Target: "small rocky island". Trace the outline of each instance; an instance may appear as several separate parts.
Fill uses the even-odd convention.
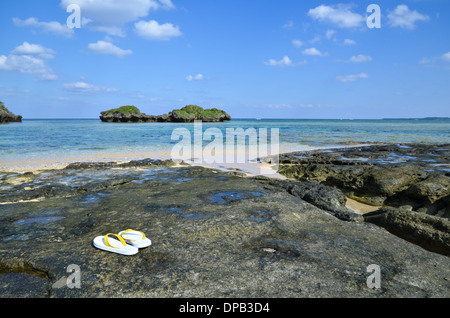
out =
[[[21,122],[22,120],[22,116],[13,114],[13,113],[8,110],[0,100],[0,124],[8,123],[13,122]]]
[[[208,109],[204,109],[201,107],[194,105],[188,105],[181,109],[174,110],[167,114],[156,116],[144,114],[135,106],[122,106],[122,107],[102,112],[100,118],[102,122],[129,123],[154,123],[158,122],[167,123],[171,122],[184,123],[191,123],[197,120],[200,120],[204,122],[221,122],[231,120],[231,116],[224,111],[216,108]]]

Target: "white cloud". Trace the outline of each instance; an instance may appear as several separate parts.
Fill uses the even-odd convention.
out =
[[[71,4],[76,4],[80,6],[83,18],[82,25],[95,30],[105,32],[111,35],[120,36],[124,36],[125,34],[123,27],[126,24],[147,16],[151,10],[166,9],[174,9],[175,7],[170,0],[112,0],[61,0],[60,5],[64,9]]]
[[[277,104],[266,104],[262,105],[262,107],[272,109],[285,109],[302,108],[306,108],[310,109],[317,108],[330,108],[335,107],[335,105],[329,104],[315,104],[311,103],[307,104],[301,103],[303,104],[295,104],[295,105],[284,103],[281,103]]]
[[[301,47],[303,44],[303,42],[299,40],[293,40],[292,43],[295,47]]]
[[[359,79],[364,79],[368,78],[368,75],[365,73],[361,73],[359,74],[353,74],[342,76],[337,76],[336,79],[337,80],[341,82],[353,82]]]
[[[294,23],[293,21],[289,21],[289,22],[283,25],[283,28],[290,29],[294,28]]]
[[[31,44],[25,41],[23,44],[15,48],[8,56],[4,55],[0,55],[0,70],[6,71],[17,72],[25,74],[33,74],[36,80],[43,81],[52,80],[56,80],[57,78],[52,69],[47,64],[45,60],[53,58],[55,52],[52,50],[37,44]]]
[[[47,22],[39,22],[36,18],[32,17],[25,20],[22,20],[17,18],[13,18],[13,22],[15,26],[20,27],[33,27],[42,29],[44,32],[54,34],[60,36],[69,37],[73,36],[74,32],[73,29],[68,28],[66,24],[61,24],[55,21]]]
[[[151,40],[168,40],[172,37],[177,37],[182,35],[181,31],[180,31],[178,26],[174,26],[170,23],[160,24],[156,21],[152,20],[150,21],[140,21],[135,24],[135,31],[140,37]]]
[[[97,54],[115,55],[116,56],[120,58],[122,58],[133,53],[131,50],[124,50],[107,41],[97,41],[99,42],[89,44],[88,47],[91,51]]]
[[[299,107],[302,108],[331,108],[335,107],[335,105],[329,104],[313,104],[309,103],[311,104],[299,104]]]
[[[190,75],[186,77],[186,80],[189,81],[199,81],[204,79],[204,78],[203,74],[198,74],[194,76]]]
[[[321,52],[317,49],[313,47],[314,48],[309,48],[302,51],[302,54],[306,55],[317,56],[324,56],[328,55],[327,53],[323,53]]]
[[[63,84],[65,89],[78,94],[89,94],[105,92],[107,93],[111,92],[115,92],[118,90],[114,88],[103,87],[97,86],[84,82],[74,82],[76,83]]]
[[[338,33],[334,30],[327,30],[326,35],[327,39],[332,39],[335,34]]]
[[[419,64],[428,64],[432,62],[432,59],[425,57],[426,58],[422,58],[419,62]]]
[[[389,13],[387,17],[390,25],[394,27],[398,27],[411,30],[415,28],[415,23],[418,21],[428,21],[429,17],[420,13],[416,11],[412,11],[405,5],[398,5],[394,10],[394,11]]]
[[[315,36],[312,40],[308,41],[312,44],[313,44],[320,41],[321,40],[320,36]]]
[[[3,86],[0,85],[0,94],[3,96],[17,96],[29,94],[31,93],[31,91],[26,89],[25,90],[21,89],[11,88],[7,88]]]
[[[308,15],[313,19],[321,22],[325,22],[336,26],[342,28],[352,28],[361,26],[365,20],[363,16],[359,14],[352,12],[348,6],[340,5],[332,7],[324,5],[321,5],[317,7],[309,10]]]
[[[294,107],[290,104],[286,104],[282,103],[280,104],[264,104],[263,106],[264,108],[275,109],[282,109],[286,108],[290,109]]]
[[[270,61],[264,62],[265,65],[272,66],[283,66],[281,67],[287,66],[291,67],[298,66],[302,65],[306,63],[306,61],[300,62],[293,62],[288,56],[284,56],[282,60],[277,61],[273,59],[268,60]]]
[[[447,53],[446,53],[442,55],[442,59],[445,61],[450,62],[450,52],[449,52]]]
[[[360,54],[356,56],[352,56],[349,61],[353,63],[360,63],[369,62],[373,60],[371,56],[367,56],[362,54]]]
[[[418,63],[428,67],[438,67],[443,65],[442,61],[443,62],[450,62],[450,52],[448,52],[441,55],[437,55],[430,57],[426,57],[422,58]],[[448,66],[444,64],[444,68],[448,70]]]
[[[345,39],[344,41],[344,45],[356,45],[356,42],[354,40],[350,39]]]
[[[38,44],[31,44],[25,41],[23,44],[15,48],[11,53],[17,55],[34,55],[44,59],[52,59],[54,56],[55,52],[51,49],[46,48]]]
[[[140,93],[136,93],[132,95],[133,98],[140,99],[145,99],[146,97],[144,94]]]
[[[175,7],[175,6],[172,2],[171,0],[159,0],[160,4],[160,8],[161,7],[165,9],[174,9]]]

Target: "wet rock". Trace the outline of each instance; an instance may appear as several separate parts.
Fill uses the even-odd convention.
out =
[[[437,201],[445,197],[450,195],[450,177],[443,175],[436,176],[431,176],[425,180],[417,183],[411,186],[407,191],[407,195],[417,200],[424,201],[429,204],[433,204]]]
[[[62,184],[77,189],[69,195],[61,188],[55,189],[51,197],[35,202],[19,202],[0,205],[0,257],[1,273],[8,275],[18,273],[44,273],[44,286],[31,282],[27,290],[11,286],[9,277],[1,283],[7,290],[0,297],[27,297],[34,295],[57,298],[125,297],[142,298],[204,298],[227,297],[237,298],[370,297],[450,297],[450,258],[424,249],[368,222],[345,222],[318,206],[342,208],[342,194],[322,185],[297,182],[269,183],[264,178],[246,178],[236,174],[195,167],[166,167],[150,166],[138,168],[96,168],[76,170],[55,170],[35,175],[19,186],[34,187],[36,182]],[[154,244],[131,258],[95,249],[91,242],[96,236],[118,232],[129,228],[144,231]],[[367,267],[376,263],[382,270],[382,287],[376,291],[367,286]],[[81,273],[80,288],[70,288],[66,285],[69,265],[79,266]],[[319,195],[329,193],[335,194],[320,201]]]
[[[36,275],[25,273],[19,272],[13,273],[10,272],[6,273],[0,273],[0,287],[2,291],[1,298],[44,298],[48,297],[48,292],[50,288],[48,279]]]
[[[313,181],[341,189],[346,195],[364,203],[381,206],[386,205],[393,205],[398,207],[404,205],[412,205],[415,210],[428,206],[434,205],[443,198],[449,195],[450,183],[450,144],[421,144],[395,145],[381,145],[351,148],[341,148],[321,152],[317,151],[307,153],[283,155],[280,160],[281,164],[278,172],[287,177],[301,181]],[[430,209],[430,211],[436,210],[440,205]]]
[[[70,164],[64,168],[66,169],[64,170],[72,170],[91,169],[101,169],[108,168],[117,167],[118,163],[116,162],[78,162]]]
[[[170,160],[146,159],[140,160],[135,160],[123,163],[111,162],[79,162],[70,164],[63,169],[68,170],[78,170],[97,169],[118,168],[144,167],[160,166],[161,167],[169,167],[173,166],[177,164],[177,162]]]
[[[257,178],[261,182],[285,189],[289,193],[294,196],[298,197],[305,201],[310,203],[319,208],[329,212],[333,215],[340,219],[348,221],[362,221],[362,216],[351,211],[346,206],[346,197],[342,191],[333,187],[323,185],[317,182],[298,182],[282,180],[274,180],[266,178]]]
[[[426,178],[427,174],[418,167],[411,165],[400,165],[402,166],[388,167],[379,167],[367,170],[364,174],[364,179],[365,181],[363,187],[360,191],[372,194],[378,194],[387,198],[409,188],[409,187]]]
[[[437,224],[447,224],[450,214],[450,144],[389,144],[308,152],[282,155],[280,159],[280,173],[290,178],[305,182],[313,181],[339,189],[348,197],[359,202],[379,207],[379,211],[366,214],[364,220],[386,228],[392,233],[433,251],[448,254],[447,237],[450,233],[449,228]]]
[[[364,220],[382,227],[394,234],[402,238],[427,249],[445,255],[450,256],[450,221],[447,219],[415,212],[403,210],[383,208],[376,212],[369,213],[364,215]]]
[[[355,196],[366,198],[367,203],[376,204],[382,204],[387,198],[407,189],[416,183],[423,180],[427,177],[427,173],[417,167],[410,165],[385,167],[373,166],[350,165],[316,164],[311,164],[307,165],[296,165],[284,166],[280,168],[279,172],[284,175],[302,181],[314,181],[339,188],[349,192],[353,192]]]

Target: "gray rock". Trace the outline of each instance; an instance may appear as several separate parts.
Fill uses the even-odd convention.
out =
[[[278,187],[285,189],[288,193],[314,205],[330,213],[340,219],[348,221],[361,221],[363,220],[362,216],[351,211],[346,206],[346,197],[342,191],[334,187],[326,186],[316,182],[300,182],[280,180],[273,180],[266,178],[258,178],[259,180]]]
[[[410,187],[407,191],[407,195],[411,197],[419,200],[424,201],[429,204],[433,204],[439,200],[450,195],[450,177],[445,175],[440,175],[436,176],[431,176],[423,181],[416,183]]]
[[[415,212],[411,211],[383,208],[376,212],[369,213],[364,216],[364,220],[382,227],[394,234],[402,238],[427,249],[450,257],[450,221],[447,219]]]
[[[434,252],[449,254],[448,238],[450,234],[450,229],[447,224],[450,217],[450,174],[447,168],[450,164],[450,144],[415,144],[401,145],[391,144],[339,149],[323,152],[319,151],[282,155],[280,159],[281,164],[279,172],[287,177],[301,181],[313,181],[339,189],[347,196],[360,202],[380,207],[379,211],[364,215],[364,220],[378,225],[403,238]]]
[[[0,103],[0,124],[16,122],[22,122],[22,116],[14,114],[5,107],[1,101]]]
[[[41,183],[54,184],[66,183],[85,192],[75,191],[71,193],[57,190],[44,200],[1,204],[0,220],[0,273],[4,275],[24,274],[37,276],[45,281],[31,280],[27,290],[10,285],[11,279],[0,280],[0,286],[5,287],[0,297],[33,297],[74,298],[109,297],[158,298],[265,298],[424,297],[450,297],[450,258],[424,249],[400,238],[371,223],[342,221],[326,211],[299,197],[329,189],[310,186],[292,188],[294,195],[286,191],[285,185],[270,184],[262,179],[241,177],[234,174],[193,167],[180,167],[151,166],[144,168],[56,170],[30,176],[28,181],[20,185],[28,188],[39,187]],[[92,241],[96,236],[119,232],[129,228],[143,231],[154,243],[131,258],[99,250],[92,246]],[[376,263],[381,269],[381,289],[372,289],[367,286],[368,266]],[[71,274],[66,271],[72,263],[80,268],[80,288],[71,288],[65,283]],[[16,175],[6,173],[1,186]],[[22,276],[23,287],[27,278]]]
[[[197,120],[205,122],[222,122],[231,120],[231,116],[225,112],[217,109],[208,110],[204,110],[200,107],[191,105],[179,110],[175,110],[167,114],[157,116],[149,115],[142,113],[136,108],[134,109],[135,113],[125,113],[119,109],[114,109],[109,111],[101,112],[100,118],[103,122],[114,123],[156,123],[154,122],[167,123],[171,122],[180,123],[192,123]],[[194,108],[199,113],[192,112]]]

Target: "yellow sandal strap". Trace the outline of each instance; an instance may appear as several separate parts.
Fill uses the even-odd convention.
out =
[[[143,241],[146,237],[145,233],[143,233],[143,232],[130,229],[129,229],[125,231],[121,234],[122,239],[123,237],[123,235],[128,233],[129,232],[136,232],[142,234],[143,237],[142,238]],[[135,242],[135,240],[127,239],[129,241]]]
[[[124,247],[125,246],[127,245],[124,239],[120,236],[116,234],[110,233],[104,236],[104,241],[107,246],[111,248],[118,249],[120,248],[114,247],[109,243],[108,236],[114,236],[118,238],[121,243],[122,243]]]

